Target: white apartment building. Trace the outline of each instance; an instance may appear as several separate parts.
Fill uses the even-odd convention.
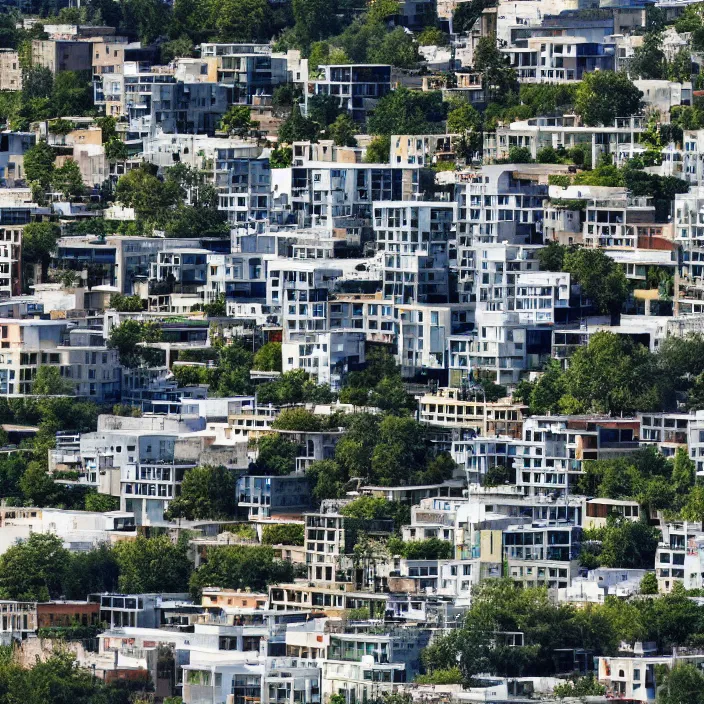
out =
[[[450,253],[455,240],[456,205],[452,204],[415,201],[408,202],[394,201],[387,203],[374,202],[374,229],[378,252],[383,252],[384,261],[383,280],[383,299],[397,304],[420,303],[447,303],[449,299],[449,271],[451,264]]]
[[[646,126],[644,117],[617,118],[614,125],[602,126],[583,126],[578,123],[578,117],[570,115],[562,117],[540,117],[514,122],[497,128],[496,133],[485,133],[484,142],[484,157],[488,160],[508,159],[510,147],[524,147],[529,149],[534,159],[539,151],[546,146],[570,148],[582,144],[591,145],[591,164],[597,165],[602,154],[611,156],[614,164],[622,167],[628,160],[645,151],[644,147],[640,145],[640,137]]]

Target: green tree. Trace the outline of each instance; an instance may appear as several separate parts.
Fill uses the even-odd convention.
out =
[[[113,294],[110,299],[110,307],[119,312],[139,312],[143,310],[143,306],[142,299],[136,294],[131,296],[127,296],[120,294]]]
[[[55,154],[52,148],[48,145],[46,141],[42,140],[27,150],[24,156],[24,168],[27,181],[37,183],[44,192],[48,190],[51,183],[54,166]]]
[[[474,106],[466,102],[464,102],[451,109],[448,114],[446,126],[448,133],[456,133],[461,134],[465,133],[478,132],[481,130],[482,124],[481,116]]]
[[[495,36],[483,36],[478,40],[474,52],[474,69],[482,73],[483,85],[490,99],[499,102],[505,101],[509,94],[517,90],[516,72],[510,67],[508,56],[499,50]]]
[[[390,162],[390,136],[386,135],[381,135],[373,138],[367,147],[365,158],[365,162],[369,163],[381,164]]]
[[[288,523],[290,524],[283,524],[265,525],[262,529],[262,543],[266,545],[293,545],[300,546],[304,545],[305,527],[301,524]]]
[[[329,133],[334,142],[338,146],[353,147],[357,145],[357,141],[355,135],[358,131],[357,127],[348,114],[341,114],[336,118],[334,122],[329,125]]]
[[[262,436],[257,442],[257,458],[256,463],[257,471],[278,476],[291,474],[296,468],[295,460],[299,453],[299,446],[278,433]]]
[[[347,474],[339,463],[333,460],[318,460],[310,465],[306,471],[306,476],[310,479],[312,487],[312,494],[317,503],[319,503],[326,499],[336,499],[343,498],[345,493],[345,484],[348,478]]]
[[[368,119],[368,129],[371,134],[380,135],[405,134],[425,134],[439,131],[446,114],[446,106],[442,100],[442,94],[438,91],[423,92],[415,91],[402,87],[390,92],[379,101],[373,113]]]
[[[293,14],[295,22],[295,32],[305,47],[312,42],[321,39],[334,33],[337,22],[337,3],[333,0],[293,0]]]
[[[299,105],[294,104],[291,114],[287,120],[280,126],[278,134],[279,142],[289,144],[298,141],[316,141],[318,133],[318,125],[310,119],[302,116]]]
[[[245,105],[231,105],[221,119],[220,129],[229,134],[244,137],[254,128],[255,124],[251,119],[250,109]]]
[[[253,369],[263,371],[282,371],[282,352],[281,343],[275,342],[268,342],[259,349],[254,356],[253,365]]]
[[[684,663],[675,665],[672,669],[666,671],[661,682],[658,682],[657,704],[704,704],[704,674],[694,664]]]
[[[508,154],[508,162],[517,164],[526,163],[531,163],[533,160],[530,149],[526,147],[510,146]]]
[[[187,541],[181,541],[175,545],[166,534],[150,538],[139,535],[135,540],[118,542],[113,549],[119,570],[119,588],[123,593],[132,594],[151,592],[184,592],[188,590],[188,584],[192,566],[187,553]]]
[[[381,42],[377,45],[370,47],[368,54],[369,62],[389,64],[396,67],[409,69],[413,68],[418,64],[420,57],[416,44],[411,36],[400,26],[385,34]]]
[[[236,478],[232,471],[222,466],[203,465],[189,469],[185,472],[181,487],[181,494],[170,502],[164,517],[168,520],[183,518],[190,520],[202,519],[209,520],[220,520],[233,518],[236,511]]]
[[[561,699],[591,696],[603,696],[606,692],[606,688],[597,681],[593,673],[589,675],[575,679],[575,681],[569,681],[556,686],[553,691],[553,695]]]
[[[267,23],[271,17],[271,12],[266,0],[224,0],[216,5],[218,9],[215,22],[218,31],[218,35],[221,40],[232,41],[232,40],[251,41],[254,37],[263,39],[268,36]]]
[[[642,93],[629,79],[625,73],[609,71],[598,71],[584,74],[583,79],[576,90],[575,109],[585,125],[612,125],[617,117],[629,117],[639,112],[641,105]]]
[[[85,191],[83,180],[78,164],[72,159],[68,159],[62,166],[54,169],[51,179],[52,188],[62,194],[66,200],[81,197]]]
[[[68,394],[73,391],[73,385],[61,376],[59,367],[53,366],[42,365],[37,368],[32,387],[32,393],[45,396]]]
[[[644,575],[640,582],[640,593],[644,595],[652,595],[657,594],[659,590],[658,585],[658,581],[656,576],[654,572],[649,572]]]
[[[568,249],[564,256],[564,270],[570,273],[573,278],[573,283],[579,283],[583,296],[592,301],[598,312],[615,315],[619,313],[628,295],[628,284],[622,268],[601,249],[589,248]]]
[[[54,77],[51,96],[51,101],[53,116],[81,116],[90,112],[94,109],[93,102],[93,91],[89,73],[73,71],[59,71]]]
[[[662,35],[658,32],[650,32],[644,36],[642,45],[638,47],[634,50],[634,55],[630,61],[628,69],[631,76],[645,80],[662,80],[667,78],[667,72],[668,66],[666,57],[662,49]]]
[[[139,168],[133,169],[119,179],[116,186],[115,195],[117,201],[128,207],[133,207],[139,219],[162,223],[166,221],[170,211],[181,201],[182,196],[178,183],[169,179],[162,181],[158,179],[151,165],[142,164]]]
[[[378,428],[379,434],[377,441],[371,456],[371,466],[372,474],[370,478],[373,483],[384,486],[396,486],[412,482],[412,477],[415,472],[423,469],[427,462],[427,447],[424,427],[413,419],[388,415],[381,421]]]
[[[162,64],[168,64],[177,58],[184,57],[192,57],[194,53],[193,41],[186,35],[182,35],[179,37],[163,43],[160,47],[161,61]]]
[[[293,578],[293,568],[291,563],[277,559],[274,550],[267,546],[236,546],[208,548],[204,562],[191,576],[190,589],[194,598],[198,598],[203,587],[219,587],[233,589],[250,589],[255,591],[264,590],[270,584],[290,582]]]
[[[119,510],[119,497],[95,492],[92,492],[85,495],[85,510],[90,511],[104,513]]]
[[[565,375],[565,393],[573,398],[582,409],[595,411],[599,410],[614,413],[633,413],[639,410],[651,410],[660,406],[660,393],[655,376],[654,357],[646,348],[625,337],[608,332],[599,332],[592,336],[587,346],[577,349],[570,359],[570,365]]]
[[[320,431],[323,427],[323,419],[319,416],[303,408],[289,408],[281,411],[279,415],[272,423],[272,428],[280,430],[297,431],[309,431],[313,432]]]
[[[27,540],[11,547],[0,557],[0,596],[5,599],[11,599],[23,601],[46,601],[61,596],[62,581],[70,561],[70,552],[63,547],[61,539],[51,534],[33,533]]]
[[[151,322],[145,323],[131,319],[127,319],[112,329],[108,339],[108,347],[117,350],[120,358],[120,364],[132,368],[145,364],[149,366],[157,366],[161,361],[161,356],[151,355],[152,350],[141,343],[149,343],[160,342],[162,335],[161,330],[157,324]]]

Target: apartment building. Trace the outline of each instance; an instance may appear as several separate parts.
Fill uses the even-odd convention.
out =
[[[439,388],[436,392],[423,395],[419,400],[419,420],[432,426],[457,429],[473,429],[476,433],[485,437],[498,436],[506,436],[514,438],[522,437],[523,422],[527,409],[525,405],[511,402],[507,399],[494,402],[485,402],[480,393],[474,393],[465,388]]]
[[[197,432],[204,428],[204,419],[157,416],[137,418],[110,416],[100,416],[96,433],[83,433],[80,442],[80,451],[87,474],[96,476],[99,489],[109,488],[120,497],[121,510],[134,513],[136,525],[160,523],[170,501],[179,495],[181,482],[187,469],[197,466],[203,449],[203,436]]]
[[[612,126],[581,126],[576,116],[569,115],[562,117],[538,117],[497,127],[496,133],[485,133],[484,146],[484,157],[489,160],[507,159],[510,147],[525,147],[531,151],[531,156],[535,158],[539,150],[548,146],[555,148],[562,147],[568,149],[582,144],[591,145],[591,164],[598,164],[602,155],[609,156],[615,165],[622,166],[630,159],[643,152],[645,148],[639,143],[646,124],[643,117],[617,118]]]
[[[503,530],[503,557],[508,566],[508,576],[528,587],[543,586],[551,590],[567,588],[578,573],[582,531],[580,527],[569,525],[556,525],[534,523],[509,526]]]
[[[303,475],[294,474],[286,476],[275,477],[246,475],[238,478],[236,491],[239,510],[246,510],[248,520],[253,521],[270,518],[272,515],[294,512],[310,508],[311,504],[311,489],[309,479]]]
[[[33,39],[31,43],[31,58],[33,66],[41,66],[47,68],[55,75],[63,71],[90,72],[92,68],[91,42],[81,41],[46,39]]]
[[[514,466],[516,473],[516,485],[529,495],[550,493],[559,496],[565,495],[582,471],[583,460],[609,458],[633,452],[638,446],[639,422],[633,419],[614,419],[596,416],[532,416],[524,421],[522,441],[518,445]]]
[[[414,201],[410,202],[393,201],[386,203],[374,202],[374,230],[378,251],[383,253],[383,299],[397,304],[420,303],[448,303],[450,294],[449,271],[455,235],[456,205],[452,204]]]
[[[21,90],[22,86],[22,73],[19,61],[18,51],[11,49],[0,49],[0,91],[14,91]]]
[[[516,40],[503,50],[517,74],[518,80],[523,83],[567,83],[580,81],[585,73],[602,70],[614,70],[615,45],[591,41],[582,36],[542,36]]]
[[[356,123],[364,125],[368,115],[380,98],[384,97],[391,89],[391,66],[379,64],[345,64],[341,65],[319,65],[316,77],[308,82],[308,89],[306,93],[306,107],[311,95],[331,95],[339,98],[339,107],[344,108]]]

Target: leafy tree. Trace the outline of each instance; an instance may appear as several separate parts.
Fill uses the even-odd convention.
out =
[[[464,102],[451,109],[448,114],[446,126],[448,133],[457,133],[480,132],[482,125],[481,116],[474,106],[466,102]]]
[[[291,147],[283,146],[282,147],[278,147],[272,150],[270,157],[270,164],[271,168],[287,168],[291,166],[293,159],[293,155]]]
[[[673,490],[682,496],[687,496],[695,484],[696,478],[696,466],[693,460],[690,459],[686,448],[680,446],[673,457],[671,481]]]
[[[133,207],[138,218],[161,223],[166,220],[170,210],[181,200],[181,195],[179,185],[171,180],[162,181],[158,179],[153,168],[149,165],[142,164],[139,168],[131,170],[119,179],[116,186],[115,196],[117,201],[128,207]]]
[[[151,354],[152,350],[142,345],[142,343],[160,342],[162,335],[161,330],[156,323],[146,323],[131,319],[127,319],[111,330],[108,340],[108,347],[117,350],[120,358],[120,363],[124,366],[134,368],[144,364],[148,366],[158,366],[161,358]]]
[[[45,396],[68,394],[73,391],[73,386],[61,376],[59,367],[51,366],[42,365],[37,368],[32,387],[32,393]]]
[[[137,38],[147,46],[164,33],[169,21],[169,7],[157,0],[123,0],[121,5],[124,27],[129,36]]]
[[[127,296],[120,294],[113,294],[110,299],[110,307],[119,312],[139,312],[143,310],[143,305],[142,300],[139,295]]]
[[[259,349],[254,356],[253,365],[253,369],[263,371],[281,371],[282,367],[282,352],[281,343],[275,342],[268,342]]]
[[[277,476],[292,474],[296,467],[295,460],[299,453],[299,446],[278,433],[262,436],[257,442],[257,452],[256,471]]]
[[[373,138],[367,147],[365,158],[366,163],[375,163],[377,164],[388,163],[390,159],[390,136],[386,135],[381,135]]]
[[[482,37],[478,40],[474,52],[474,69],[482,73],[483,84],[490,99],[500,102],[517,89],[517,83],[515,71],[510,67],[508,56],[499,50],[495,35]]]
[[[268,36],[267,23],[271,16],[266,0],[224,0],[224,2],[215,4],[218,8],[215,23],[220,40],[233,41],[231,40],[251,41],[253,37],[263,39]]]
[[[200,519],[215,520],[229,519],[234,517],[236,510],[236,479],[232,471],[222,466],[204,465],[189,469],[185,472],[181,487],[181,494],[170,502],[164,517],[170,520],[181,518],[192,520]]]
[[[100,544],[98,547],[86,552],[73,552],[65,574],[61,593],[69,599],[85,599],[88,593],[117,592],[118,586],[119,568],[112,549],[107,544]],[[96,494],[87,494],[87,496],[99,496]]]
[[[427,461],[427,446],[425,442],[425,432],[423,427],[411,418],[386,416],[379,425],[379,436],[371,456],[372,482],[384,486],[396,486],[408,483],[415,471],[422,470]]]
[[[416,683],[421,684],[446,685],[451,684],[463,684],[463,677],[459,667],[453,667],[448,669],[439,669],[429,674],[418,675],[415,680]]]
[[[283,410],[277,418],[272,422],[272,428],[280,430],[299,431],[320,431],[323,427],[324,423],[322,418],[303,408],[290,408]]]
[[[692,74],[692,64],[691,51],[686,47],[682,47],[667,66],[669,80],[677,82],[683,82],[691,80]]]
[[[417,36],[417,41],[420,46],[448,46],[448,36],[437,27],[425,27],[423,31]]]
[[[30,268],[33,265],[41,265],[42,280],[45,280],[51,257],[60,236],[60,229],[56,224],[47,222],[32,222],[24,226],[22,238],[22,255],[24,290],[28,290],[29,283],[32,279]]]
[[[328,94],[317,94],[310,97],[308,101],[307,112],[308,117],[321,128],[325,128],[328,125],[334,122],[339,115],[343,114],[343,110],[340,106],[339,97]]]
[[[662,35],[658,32],[651,32],[644,35],[643,44],[635,49],[634,55],[629,64],[629,74],[634,77],[646,80],[659,80],[666,79],[668,66],[666,57],[662,49]]]
[[[11,547],[0,557],[0,595],[5,599],[13,599],[23,601],[46,601],[61,596],[62,581],[70,561],[70,552],[63,547],[61,539],[51,534],[33,533],[27,540]]]
[[[446,106],[439,91],[422,92],[414,91],[402,87],[391,92],[379,100],[373,113],[368,119],[368,129],[371,134],[378,135],[407,134],[426,134],[440,131],[442,122],[445,117]]]
[[[262,543],[268,545],[293,545],[300,546],[304,545],[305,527],[301,524],[288,523],[290,524],[283,524],[265,525],[262,529]]]
[[[50,185],[54,168],[55,153],[45,140],[41,140],[25,152],[24,159],[24,168],[27,181],[39,184],[43,191],[47,191]]]
[[[187,35],[183,35],[175,39],[165,42],[160,46],[161,64],[167,64],[179,57],[189,57],[193,56],[193,42]]]
[[[93,90],[89,74],[73,71],[59,71],[54,78],[51,95],[52,112],[54,116],[81,116],[93,111]]]
[[[602,548],[599,557],[599,562],[602,567],[643,569],[653,567],[658,540],[658,531],[643,522],[614,519],[609,519],[607,526],[603,528],[585,532],[585,538],[601,540]]]
[[[592,336],[587,346],[576,350],[570,360],[570,366],[565,375],[565,393],[575,399],[579,407],[586,409],[608,411],[612,413],[632,413],[638,410],[650,410],[659,407],[660,394],[654,374],[654,358],[647,349],[628,338],[607,332],[600,332]]]
[[[85,510],[89,511],[105,513],[107,512],[119,510],[119,497],[106,494],[101,494],[96,492],[92,492],[85,495]]]
[[[312,42],[334,33],[337,22],[336,12],[337,6],[335,0],[293,0],[293,14],[295,22],[295,31],[304,46]]]
[[[443,560],[452,559],[454,555],[454,547],[452,543],[435,538],[430,538],[423,540],[405,542],[397,538],[391,538],[389,541],[389,551],[394,555],[399,555],[410,560],[428,560],[441,559]]]
[[[585,73],[576,93],[575,109],[585,125],[611,125],[617,117],[629,117],[640,111],[642,94],[629,79],[625,73],[609,71]]]
[[[593,673],[589,675],[575,679],[575,681],[569,681],[556,686],[553,691],[553,695],[561,699],[591,696],[603,696],[606,692],[606,688],[597,681]]]
[[[526,147],[510,146],[508,154],[508,162],[517,164],[524,163],[530,163],[533,161],[530,149]]]
[[[306,476],[310,479],[312,486],[312,494],[315,500],[319,503],[326,499],[334,499],[343,498],[345,493],[345,484],[348,479],[348,475],[340,464],[333,460],[320,460],[311,464],[306,471]]]
[[[198,598],[203,587],[219,587],[233,589],[251,589],[255,591],[262,590],[272,583],[290,582],[293,578],[293,569],[291,563],[276,559],[274,550],[267,546],[236,546],[209,548],[204,562],[191,576],[190,589],[194,598]]]
[[[653,595],[658,593],[658,583],[657,578],[654,572],[649,572],[644,575],[640,582],[640,593],[644,595]]]
[[[455,33],[462,33],[469,32],[481,15],[484,9],[495,6],[497,0],[468,0],[468,2],[459,3],[455,8],[452,18],[452,28]]]
[[[354,135],[358,132],[357,127],[348,114],[342,114],[337,117],[333,123],[329,125],[329,129],[330,137],[334,140],[335,145],[340,146],[352,147],[357,146],[357,141]]]
[[[602,250],[593,248],[567,249],[564,256],[564,270],[571,274],[574,282],[580,285],[583,296],[592,301],[598,312],[605,313],[618,314],[628,295],[628,285],[622,268]]]
[[[658,682],[657,704],[704,704],[704,674],[693,664],[683,663],[675,665],[672,669],[665,672],[662,682]]]
[[[393,30],[385,34],[382,40],[378,45],[370,47],[368,54],[369,61],[373,63],[381,63],[388,64],[401,68],[414,68],[417,64],[420,58],[416,44],[411,36],[401,27],[398,27]]]
[[[294,104],[291,114],[287,120],[280,126],[278,134],[279,142],[289,144],[298,141],[315,141],[317,138],[318,128],[315,122],[309,118],[303,117],[298,104]]]
[[[52,174],[51,181],[53,189],[63,195],[65,199],[79,198],[84,194],[85,190],[83,179],[78,164],[72,159],[68,159],[61,167],[55,168]]]
[[[245,105],[231,105],[221,120],[220,129],[229,134],[244,137],[254,128],[255,124],[251,119],[250,109]]]
[[[133,541],[119,541],[113,548],[114,553],[119,570],[119,588],[121,592],[129,594],[152,592],[182,592],[187,591],[191,568],[191,563],[187,554],[187,541],[181,541],[175,545],[165,534],[150,538],[140,535]]]
[[[496,465],[489,468],[484,477],[483,486],[502,486],[508,484],[515,484],[516,477],[515,473],[515,469],[501,465]]]

